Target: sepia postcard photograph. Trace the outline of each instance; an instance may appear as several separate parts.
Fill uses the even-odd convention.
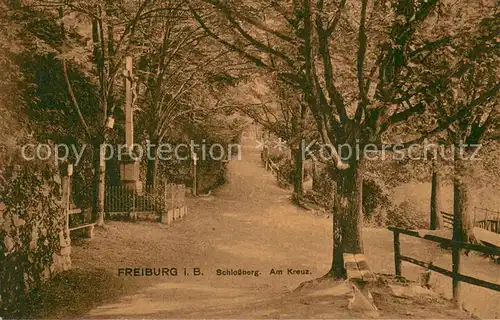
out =
[[[52,319],[500,319],[500,2],[496,0],[0,0],[0,320]]]

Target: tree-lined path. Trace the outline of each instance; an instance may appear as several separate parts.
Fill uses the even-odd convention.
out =
[[[122,263],[121,267],[177,267],[180,273],[182,268],[200,268],[203,276],[158,277],[149,279],[153,285],[142,292],[92,310],[89,315],[99,318],[107,316],[113,317],[122,316],[182,317],[186,316],[203,317],[232,316],[235,311],[294,289],[300,282],[319,277],[328,271],[331,257],[327,254],[331,245],[331,227],[328,219],[313,216],[291,205],[288,191],[279,188],[275,182],[275,178],[264,170],[260,162],[260,153],[254,140],[249,138],[243,143],[241,160],[232,160],[229,165],[228,184],[209,197],[200,198],[189,203],[189,212],[186,220],[162,232],[153,231],[159,238],[149,245],[159,248],[159,257],[149,257],[132,265]],[[248,270],[259,270],[260,276],[216,276],[217,269],[241,269]],[[287,268],[310,270],[311,275],[287,275]],[[284,270],[284,275],[269,275],[272,268]],[[266,310],[255,310],[256,315],[266,316]]]
[[[259,151],[254,140],[248,137],[243,140],[242,157],[229,163],[228,183],[210,196],[190,200],[188,217],[170,227],[151,223],[111,222],[98,232],[94,239],[75,244],[72,255],[74,268],[65,279],[71,283],[71,293],[65,292],[66,297],[45,304],[44,310],[34,314],[50,317],[84,316],[88,318],[220,318],[299,318],[303,317],[344,318],[359,318],[365,315],[347,310],[348,292],[342,283],[324,282],[310,290],[292,291],[302,282],[323,276],[329,269],[331,261],[331,220],[323,216],[317,216],[291,205],[288,190],[279,189],[274,178],[262,168]],[[399,300],[375,289],[374,296],[380,309],[380,316],[385,318],[404,317],[411,318],[432,316],[442,318],[467,317],[467,314],[452,309],[451,304],[434,295]],[[366,251],[374,272],[393,273],[390,233],[383,230],[368,229],[366,233]],[[118,268],[149,268],[177,268],[178,276],[141,277],[118,276]],[[217,276],[217,269],[258,271],[260,276]],[[308,270],[309,274],[291,275],[287,269]],[[271,269],[284,271],[282,275],[270,275]],[[199,268],[202,275],[195,276],[192,268]],[[405,268],[405,273],[411,275],[410,267]],[[189,275],[182,275],[185,267]]]
[[[493,212],[499,178],[500,136],[498,26],[500,17],[495,0],[302,1],[140,0],[114,1],[106,0],[21,0],[0,2],[0,21],[7,31],[1,35],[0,67],[5,75],[0,82],[0,113],[6,118],[0,132],[0,318],[118,318],[216,318],[221,317],[270,318],[467,317],[471,315],[451,307],[451,280],[442,276],[431,273],[404,262],[401,275],[413,281],[395,277],[392,233],[385,228],[395,225],[407,229],[430,229],[450,238],[450,232],[439,228],[441,215],[453,222],[453,242],[477,242],[474,205]],[[454,251],[454,307],[463,307],[483,318],[500,317],[500,293],[468,285],[458,286],[457,273],[500,284],[499,268],[490,258]],[[264,149],[263,158],[274,163],[272,171],[286,172],[278,180],[263,168],[255,132],[244,136],[242,159],[229,162],[202,158],[203,148],[189,151],[180,144],[228,146],[238,140],[251,121],[268,140],[277,139],[288,151]],[[367,272],[366,260],[377,276],[369,289],[381,313],[362,314],[347,308],[364,299],[348,300],[352,292],[344,278],[358,272],[344,269],[344,257]],[[402,254],[418,260],[416,264],[452,270],[450,250],[419,239],[401,238]],[[310,200],[330,213],[321,215],[294,205]],[[308,193],[303,179],[314,175],[314,192]],[[193,196],[184,201],[185,185],[192,186]],[[92,240],[75,238],[84,230]],[[293,191],[276,185],[293,184]],[[147,214],[152,221],[136,221]],[[179,211],[184,219],[171,220]],[[222,186],[209,195],[199,194]]]

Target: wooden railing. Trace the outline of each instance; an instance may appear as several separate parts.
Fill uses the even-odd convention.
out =
[[[271,174],[278,176],[279,170],[279,168],[269,157],[268,162],[269,162],[268,165],[269,170],[273,173]]]
[[[474,215],[474,226],[483,229],[499,234],[500,234],[500,221],[499,212],[480,208],[475,208]],[[453,220],[454,218],[452,214],[442,211],[441,210],[441,214],[443,218],[444,227],[449,229],[453,229]],[[484,215],[482,220],[477,220],[478,218],[477,214],[477,210],[481,210],[495,214],[490,216],[487,214]]]
[[[475,224],[476,227],[490,231],[495,233],[500,234],[500,220],[491,220],[490,219],[486,220],[476,221]]]
[[[450,229],[454,228],[453,227],[453,215],[449,213],[442,211],[441,210],[441,214],[443,218],[444,227]]]
[[[401,262],[404,261],[426,268],[452,278],[453,293],[453,297],[456,302],[459,298],[459,283],[463,282],[490,289],[500,292],[500,284],[486,281],[467,276],[460,273],[460,262],[461,252],[463,249],[475,251],[494,256],[500,256],[500,248],[490,247],[482,245],[464,243],[445,238],[430,234],[422,234],[416,231],[402,229],[394,227],[387,228],[394,233],[394,247],[395,269],[395,273],[398,277],[402,275],[401,268]],[[418,260],[401,254],[400,243],[400,234],[402,234],[423,239],[441,244],[452,248],[452,271],[436,266],[431,263]]]
[[[493,232],[500,234],[500,211],[498,211],[482,208],[474,207],[474,225],[477,227]],[[482,211],[482,214],[478,213]]]
[[[269,156],[269,151],[268,149],[265,145],[264,148],[261,154],[264,164],[266,171],[271,171],[271,173],[275,176],[276,176],[277,181],[279,184],[279,168],[277,164],[273,162],[271,158]]]

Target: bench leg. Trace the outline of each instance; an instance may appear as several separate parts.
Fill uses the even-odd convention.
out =
[[[131,221],[136,221],[138,218],[137,212],[131,211],[129,213],[129,217]]]
[[[93,238],[94,232],[94,225],[90,226],[87,229],[87,237],[89,238]]]
[[[370,292],[369,292],[367,283],[363,281],[359,281],[349,280],[349,283],[353,291],[352,297],[349,301],[348,310],[367,311],[377,311],[378,309],[373,302],[373,298]]]

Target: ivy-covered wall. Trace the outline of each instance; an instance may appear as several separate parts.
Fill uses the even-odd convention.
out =
[[[2,180],[0,184],[0,315],[14,316],[23,309],[27,293],[40,286],[43,282],[59,272],[70,269],[71,263],[70,255],[71,250],[69,237],[65,232],[64,211],[61,204],[61,189],[59,176],[55,168],[51,167],[47,162],[43,163],[20,161],[20,159],[12,159],[2,167]]]

